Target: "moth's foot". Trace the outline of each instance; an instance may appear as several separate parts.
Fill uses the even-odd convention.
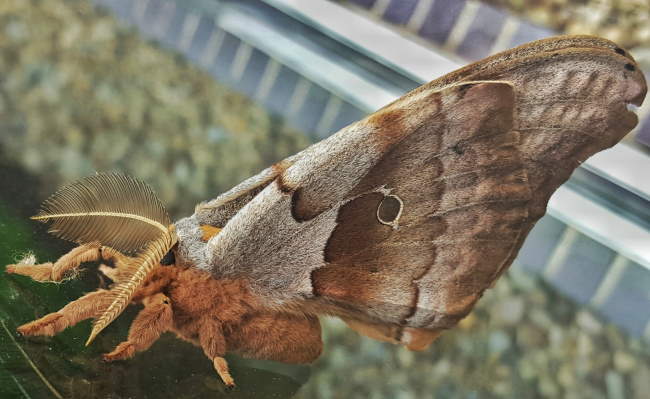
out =
[[[213,360],[213,365],[215,369],[221,378],[226,387],[227,390],[233,390],[236,386],[233,378],[230,374],[227,362],[224,358],[220,357],[215,357]]]
[[[17,328],[17,331],[24,336],[52,336],[68,327],[69,324],[67,319],[63,315],[56,313],[51,313],[39,319],[23,325]]]
[[[38,264],[39,265],[25,263],[11,264],[6,266],[5,272],[11,274],[16,274],[31,277],[33,280],[41,282],[53,282],[52,273],[53,264],[49,262],[48,263]]]
[[[133,357],[136,351],[135,345],[127,341],[121,343],[111,352],[103,355],[103,360],[108,362],[112,361],[121,360],[127,359]]]

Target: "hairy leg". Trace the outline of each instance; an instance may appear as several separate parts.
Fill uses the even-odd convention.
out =
[[[69,252],[61,257],[54,263],[48,262],[36,265],[24,264],[13,264],[7,266],[6,272],[28,276],[37,281],[46,282],[57,282],[61,281],[78,269],[81,263],[97,261],[101,259],[114,262],[117,268],[122,264],[126,262],[129,258],[118,251],[109,247],[102,246],[98,243],[87,243],[74,248]]]
[[[70,303],[57,312],[49,314],[39,319],[18,327],[18,332],[25,336],[36,335],[41,335],[52,336],[68,327],[76,324],[81,321],[95,316],[100,308],[104,303],[108,291],[104,290],[97,290],[82,297]]]
[[[173,315],[170,300],[163,294],[159,293],[143,299],[145,307],[134,320],[130,328],[127,341],[122,342],[111,352],[103,356],[104,360],[111,361],[125,359],[132,357],[136,352],[146,350],[159,338],[162,333],[171,329],[173,325]]]
[[[213,366],[224,383],[227,387],[232,388],[235,386],[234,380],[230,373],[226,359],[223,358],[226,352],[226,344],[220,324],[216,321],[211,320],[205,322],[199,326],[199,342],[204,351],[205,355],[212,360]]]

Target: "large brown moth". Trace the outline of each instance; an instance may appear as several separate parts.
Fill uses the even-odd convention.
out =
[[[616,143],[638,123],[629,106],[643,103],[647,83],[631,55],[608,40],[587,36],[564,36],[533,42],[476,62],[416,89],[364,119],[253,176],[217,198],[198,205],[193,215],[172,224],[159,201],[145,184],[121,175],[100,174],[69,185],[47,200],[37,218],[51,223],[54,234],[81,244],[55,263],[10,265],[7,271],[46,281],[59,281],[85,261],[111,259],[116,267],[100,269],[116,283],[110,290],[97,290],[40,319],[18,328],[24,335],[52,335],[86,318],[96,319],[89,342],[131,302],[142,302],[145,306],[133,323],[127,340],[106,356],[106,360],[123,359],[147,348],[166,330],[201,346],[226,385],[235,385],[223,356],[229,351],[252,357],[297,363],[314,361],[321,351],[319,315],[337,315],[358,333],[418,350],[426,349],[441,332],[454,326],[471,311],[479,298],[511,264],[529,231],[544,213],[550,196],[587,157]]]

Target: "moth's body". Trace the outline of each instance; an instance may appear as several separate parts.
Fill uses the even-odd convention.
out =
[[[222,285],[226,280],[240,288],[230,292],[227,307],[202,296],[216,316],[230,306],[237,309],[266,309],[275,318],[286,315],[315,321],[315,315],[328,314],[342,317],[352,328],[375,339],[406,345],[410,349],[425,349],[442,330],[450,328],[468,314],[486,289],[508,268],[535,222],[544,214],[550,196],[586,158],[616,143],[637,124],[637,117],[627,106],[641,104],[647,91],[645,79],[631,56],[608,40],[586,36],[565,36],[530,43],[474,63],[418,88],[366,118],[303,151],[272,166],[211,201],[198,205],[193,215],[178,221],[147,249],[148,257],[141,260],[159,259],[175,244],[176,268],[200,270]],[[96,333],[117,316],[145,273],[130,271],[133,281],[114,290],[119,294],[111,307],[104,308]],[[177,330],[185,337],[193,337],[190,325],[207,323],[200,315],[203,303],[193,304],[178,293],[192,322]],[[73,237],[79,242],[89,242],[94,235],[85,231]],[[235,322],[230,341],[246,337],[233,332],[244,328]],[[298,337],[294,343],[305,352],[305,358],[312,356]],[[200,284],[192,279],[182,284]],[[57,216],[47,212],[43,219]]]

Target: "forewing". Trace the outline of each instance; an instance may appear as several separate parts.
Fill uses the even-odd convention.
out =
[[[518,136],[517,152],[532,195],[530,201],[510,209],[504,208],[505,202],[493,204],[493,209],[462,209],[457,213],[444,213],[445,226],[453,226],[464,230],[460,233],[448,229],[434,239],[435,255],[421,249],[421,239],[399,241],[396,233],[381,245],[368,249],[369,253],[381,252],[381,248],[396,242],[395,254],[385,257],[397,265],[416,265],[426,272],[412,275],[414,284],[409,287],[405,283],[388,296],[385,291],[388,282],[374,282],[387,274],[380,272],[374,277],[369,271],[378,270],[372,260],[363,261],[363,267],[352,267],[362,255],[355,258],[354,263],[347,260],[332,263],[314,272],[314,285],[324,291],[326,299],[335,297],[334,304],[342,308],[338,301],[341,297],[344,303],[372,303],[382,298],[396,298],[399,292],[402,296],[400,302],[405,302],[408,287],[416,300],[400,324],[416,327],[439,328],[449,327],[469,312],[482,293],[512,262],[532,226],[545,212],[548,200],[557,187],[566,181],[577,166],[591,155],[615,144],[637,124],[636,114],[627,110],[627,104],[641,105],[646,93],[646,83],[633,60],[614,46],[598,48],[554,48],[545,40],[544,52],[512,51],[510,55],[518,53],[518,58],[507,57],[488,59],[490,69],[479,65],[455,74],[469,80],[497,79],[511,82],[515,91],[515,106],[513,130]],[[489,233],[481,236],[487,240],[475,243],[461,234],[484,226]],[[508,234],[514,242],[510,250],[491,240],[502,239],[517,223],[520,227],[518,235]],[[429,90],[434,90],[449,78],[441,78],[407,95],[416,97]],[[401,182],[417,179],[418,174],[402,173]],[[528,215],[521,224],[515,216],[522,210]],[[395,268],[394,274],[414,270],[408,266]],[[407,242],[419,249],[399,252],[399,248],[408,248]],[[351,222],[345,228],[341,220],[336,229],[350,228]],[[358,287],[344,281],[362,281]],[[385,173],[377,173],[374,179],[382,179]],[[490,180],[484,177],[476,181],[486,183]],[[402,159],[414,159],[411,153]],[[433,195],[431,203],[435,204],[437,196]],[[322,274],[322,284],[316,282]],[[433,230],[425,230],[427,234],[433,234]],[[352,273],[357,273],[359,278],[353,278]],[[391,277],[391,283],[399,281]]]
[[[232,217],[220,234],[209,241],[207,254],[211,271],[218,276],[246,276],[255,290],[277,306],[298,302],[303,306],[314,306],[314,310],[366,321],[429,328],[448,328],[469,312],[480,295],[509,266],[534,222],[543,215],[550,195],[585,158],[618,142],[637,122],[636,116],[627,110],[627,104],[642,104],[647,85],[633,58],[610,42],[590,37],[563,37],[534,43],[488,58],[420,87],[367,118],[300,153],[295,162],[267,182],[264,188]]]
[[[459,234],[489,234],[495,216],[490,204],[506,201],[520,211],[502,210],[505,219],[510,217],[514,235],[526,216],[521,203],[530,199],[524,172],[517,154],[518,134],[511,131],[514,102],[512,86],[503,82],[483,82],[458,85],[439,91],[429,91],[401,103],[396,103],[377,114],[357,123],[301,153],[301,157],[230,220],[221,233],[208,243],[211,263],[218,274],[247,276],[260,292],[277,301],[318,296],[346,301],[360,313],[367,312],[366,299],[352,281],[367,281],[373,288],[374,301],[382,305],[371,310],[380,317],[388,307],[400,309],[385,316],[400,318],[412,311],[415,287],[412,280],[431,266],[435,250],[433,239],[453,241],[446,231],[443,213],[456,211],[452,229]],[[339,289],[358,292],[355,298],[330,292],[317,274],[312,282],[312,272],[323,267],[323,273],[345,267],[349,286]],[[485,228],[463,233],[462,209],[472,206],[485,208],[479,216]],[[512,237],[504,243],[503,257],[510,253]],[[374,265],[380,268],[372,275],[365,272]]]

